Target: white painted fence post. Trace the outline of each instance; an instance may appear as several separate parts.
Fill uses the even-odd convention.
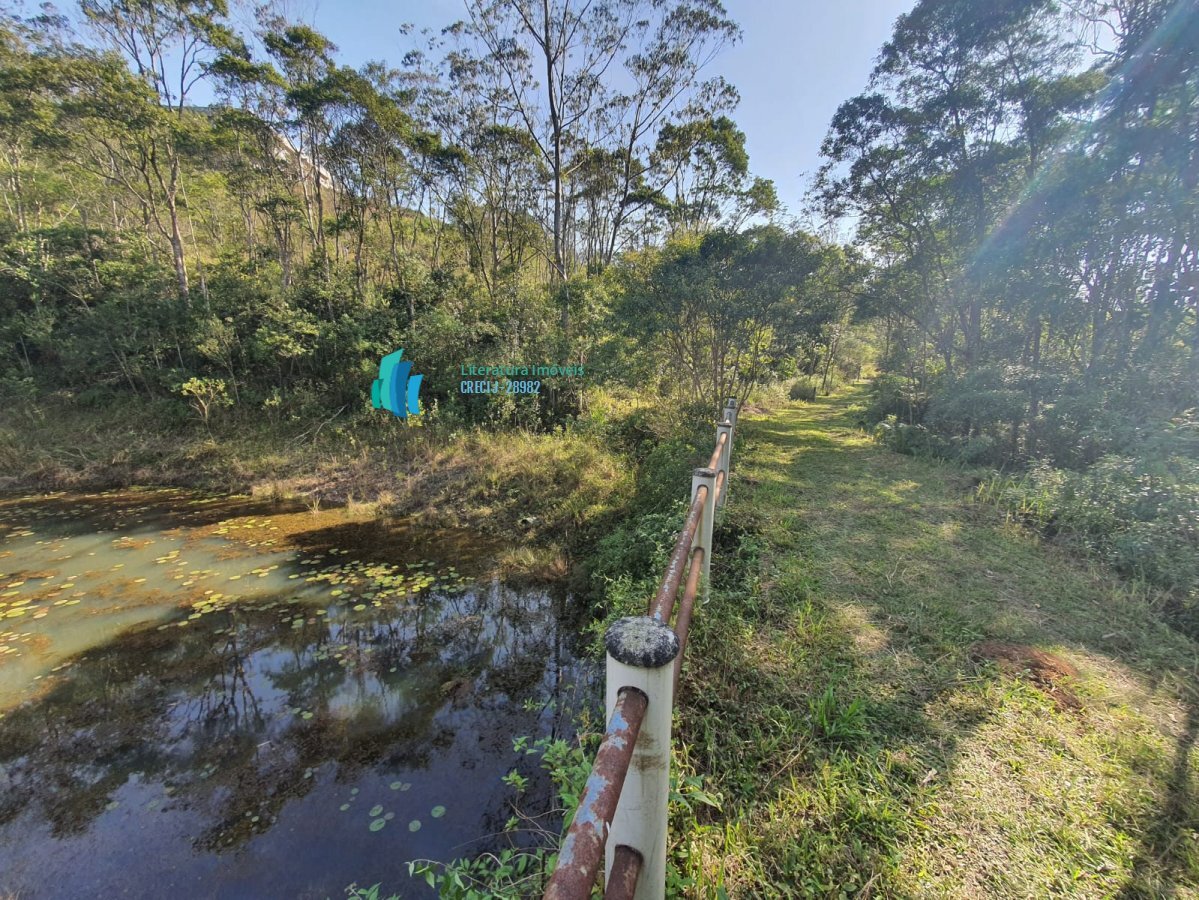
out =
[[[642,865],[634,896],[635,900],[663,900],[665,893],[668,813],[673,699],[674,661],[679,651],[679,640],[673,629],[647,616],[619,619],[606,631],[606,709],[610,718],[620,689],[627,686],[639,689],[648,697],[648,704],[605,847],[605,874],[611,872],[617,846],[624,845],[641,854]]]
[[[704,504],[703,511],[692,547],[692,552],[698,548],[703,548],[704,554],[701,574],[702,594],[702,602],[706,603],[709,598],[709,580],[712,552],[712,542],[715,507],[715,470],[707,467],[693,469],[691,499],[693,503],[700,486],[707,486],[707,496]]]

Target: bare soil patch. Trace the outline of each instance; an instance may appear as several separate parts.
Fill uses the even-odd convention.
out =
[[[1054,700],[1059,710],[1077,710],[1081,708],[1081,703],[1075,694],[1059,682],[1078,676],[1077,669],[1069,662],[1059,656],[1024,645],[1001,641],[985,641],[972,646],[971,656],[977,660],[987,660],[995,663],[1002,673],[1014,677],[1023,677],[1029,679]]]

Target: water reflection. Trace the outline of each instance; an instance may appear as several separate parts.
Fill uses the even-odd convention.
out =
[[[44,621],[21,615],[0,640],[19,649],[16,658],[0,657],[0,672],[22,665],[40,670],[0,721],[0,889],[23,896],[338,896],[350,881],[386,882],[411,897],[420,891],[406,876],[407,859],[459,856],[508,819],[510,797],[499,776],[528,762],[512,751],[512,737],[566,728],[575,699],[554,695],[580,673],[569,648],[568,599],[547,590],[514,590],[494,579],[468,574],[476,559],[431,560],[429,554],[392,556],[378,528],[319,519],[308,532],[280,520],[307,513],[229,508],[215,501],[178,510],[178,493],[161,504],[121,501],[56,519],[69,503],[0,505],[5,531],[2,585],[18,582],[19,608],[52,612]],[[103,554],[101,562],[76,574],[61,569],[85,553]],[[63,656],[57,637],[75,644],[81,630],[90,632],[84,649]],[[259,541],[230,539],[249,520]],[[347,540],[355,534],[373,537],[364,549]],[[555,699],[544,712],[522,702]],[[89,514],[96,518],[90,531],[79,523]]]

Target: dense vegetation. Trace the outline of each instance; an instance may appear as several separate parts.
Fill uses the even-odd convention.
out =
[[[715,0],[553,4],[545,22],[522,19],[520,3],[467,3],[468,18],[407,55],[398,68],[376,61],[355,69],[339,64],[335,45],[312,29],[260,8],[252,34],[234,27],[222,0],[85,0],[74,18],[6,18],[0,28],[0,119],[4,153],[0,233],[0,388],[7,402],[59,416],[72,405],[106,409],[140,400],[177,427],[191,408],[205,426],[262,417],[313,424],[341,408],[363,412],[379,357],[401,345],[426,375],[424,401],[430,422],[514,424],[537,429],[569,421],[587,404],[579,382],[552,379],[539,399],[471,398],[457,392],[461,363],[586,363],[594,384],[647,386],[655,397],[710,405],[802,365],[814,372],[828,343],[822,332],[845,308],[827,288],[847,266],[843,251],[768,223],[778,206],[770,183],[749,176],[744,136],[729,117],[737,93],[719,78],[702,78],[701,67],[740,33]]]
[[[858,315],[878,324],[882,357],[870,418],[894,445],[1004,468],[1015,476],[983,491],[1055,532],[1069,533],[1099,549],[1125,570],[1182,593],[1196,591],[1199,533],[1199,242],[1199,15],[1193,2],[978,3],[942,0],[920,3],[899,21],[878,59],[868,92],[841,104],[823,149],[827,160],[816,191],[827,214],[856,216],[859,242],[876,264],[860,297]]]

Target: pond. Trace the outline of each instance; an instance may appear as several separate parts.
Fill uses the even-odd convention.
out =
[[[0,897],[343,897],[346,885],[381,883],[406,897],[429,896],[429,889],[406,874],[409,859],[448,860],[498,847],[516,795],[500,779],[514,768],[532,779],[521,807],[545,808],[552,793],[534,758],[512,748],[517,736],[568,736],[589,670],[574,654],[570,599],[562,590],[509,586],[492,574],[497,543],[470,531],[423,531],[409,522],[306,509],[300,505],[150,489],[0,499]]]

